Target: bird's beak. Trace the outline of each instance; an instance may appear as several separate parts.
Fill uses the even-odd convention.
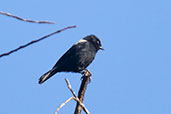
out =
[[[103,50],[105,49],[101,46],[100,45],[99,49]]]

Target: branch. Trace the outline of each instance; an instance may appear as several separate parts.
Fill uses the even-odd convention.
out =
[[[45,21],[40,21],[34,20],[24,19],[20,17],[13,15],[12,14],[0,11],[0,15],[1,14],[11,17],[15,18],[22,21],[34,23],[43,24],[55,24],[55,22]]]
[[[86,114],[90,114],[86,107],[85,106],[79,99],[76,95],[74,91],[72,89],[70,83],[68,79],[65,79],[66,82],[69,89],[73,95],[75,97],[71,97],[59,106],[56,111],[55,114],[57,114],[58,111],[67,103],[73,99],[76,101],[77,101],[77,104],[78,102],[80,107],[81,105],[81,110],[83,107],[83,111],[84,110]]]
[[[74,91],[72,89],[70,83],[68,79],[65,79],[66,82],[69,89],[73,95],[75,97],[73,99],[78,102],[83,109],[86,113],[87,114],[91,114],[89,112],[84,105],[79,99],[76,95]]]
[[[72,89],[70,83],[68,79],[65,79],[66,82],[69,89],[75,98],[76,97],[77,97],[75,93]]]
[[[76,28],[76,25],[72,26],[69,26],[65,28],[59,30],[47,35],[40,38],[36,40],[34,40],[24,45],[22,45],[17,48],[6,53],[0,54],[0,58],[4,56],[10,55],[11,54],[17,51],[30,45],[40,41],[49,37],[53,35],[61,32],[68,29],[75,28]]]
[[[84,97],[85,92],[88,84],[91,78],[91,72],[87,70],[85,70],[84,75],[82,78],[83,79],[79,90],[78,97],[81,102],[82,103],[83,103]],[[82,107],[81,106],[79,102],[77,102],[77,103],[74,114],[81,114]]]
[[[81,101],[77,98],[74,97],[73,99],[78,102],[81,107],[82,107],[86,114],[91,114],[89,112],[83,103],[81,103]]]
[[[74,97],[70,97],[70,98],[60,105],[57,109],[55,113],[56,114],[57,114],[60,109],[70,101],[74,99],[75,101],[79,102],[81,107],[82,107],[86,114],[91,114],[89,112],[83,103],[81,103],[81,102],[78,98]]]
[[[56,114],[57,114],[57,113],[63,106],[74,98],[75,97],[70,97],[70,98],[60,105],[57,109],[55,113]]]

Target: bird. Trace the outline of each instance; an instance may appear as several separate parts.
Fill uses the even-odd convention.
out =
[[[77,42],[61,57],[52,68],[52,69],[47,72],[40,77],[38,83],[41,84],[47,80],[55,74],[59,72],[68,72],[81,73],[86,70],[87,70],[86,68],[91,64],[95,57],[98,50],[104,50],[104,48],[102,48],[101,41],[96,36],[91,34],[83,38]]]

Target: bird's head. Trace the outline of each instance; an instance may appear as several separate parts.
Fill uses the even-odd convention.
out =
[[[98,38],[94,35],[88,35],[88,36],[84,38],[86,40],[92,43],[95,47],[98,52],[99,49],[104,50],[104,49],[101,44],[101,41],[98,39],[100,38]]]

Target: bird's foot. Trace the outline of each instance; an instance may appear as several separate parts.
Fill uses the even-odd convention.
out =
[[[91,75],[92,75],[90,71],[87,69],[86,69],[80,73],[83,75],[81,78],[82,81],[84,77],[88,77],[89,79],[89,84],[91,81]]]

